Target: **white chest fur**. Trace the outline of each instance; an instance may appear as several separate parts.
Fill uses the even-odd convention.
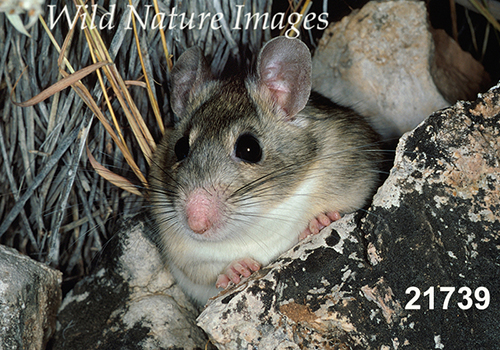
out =
[[[268,212],[264,213],[248,213],[248,220],[239,220],[231,229],[235,232],[228,232],[227,239],[216,241],[201,241],[185,237],[180,245],[172,245],[167,242],[166,247],[170,247],[169,255],[170,267],[180,285],[186,290],[191,290],[194,294],[205,293],[202,289],[210,289],[212,294],[216,292],[214,286],[218,275],[232,262],[239,259],[250,257],[256,260],[263,265],[266,265],[298,242],[298,238],[300,233],[316,213],[312,213],[313,199],[310,194],[314,192],[317,179],[312,178],[305,181],[291,196]]]

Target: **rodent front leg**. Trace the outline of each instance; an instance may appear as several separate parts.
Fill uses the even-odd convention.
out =
[[[251,258],[244,258],[239,260],[234,261],[225,269],[224,273],[219,275],[216,284],[216,288],[226,288],[230,282],[234,282],[232,283],[237,284],[241,281],[241,276],[245,277],[249,277],[252,273],[257,271],[261,268],[261,264],[255,260]]]
[[[299,240],[303,240],[310,235],[319,233],[320,230],[329,225],[333,222],[338,220],[342,217],[338,211],[333,211],[329,212],[320,214],[310,221],[308,227],[302,231],[299,237]]]
[[[249,277],[254,272],[260,270],[261,264],[255,260],[249,257],[233,261],[224,271],[225,272],[218,276],[216,283],[216,288],[226,288],[230,282],[237,284],[240,282],[242,277]],[[299,240],[302,240],[310,235],[319,233],[320,230],[335,221],[339,220],[342,217],[338,211],[332,211],[325,213],[321,213],[309,222],[308,226],[303,230],[299,236]]]

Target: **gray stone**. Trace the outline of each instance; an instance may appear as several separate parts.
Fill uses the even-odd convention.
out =
[[[131,219],[123,223],[103,253],[103,260],[96,273],[79,282],[65,298],[59,311],[57,332],[54,339],[53,350],[61,349],[204,349],[207,342],[205,335],[195,324],[195,319],[198,312],[180,290],[162,262],[156,248],[143,234],[144,224],[139,220]]]
[[[61,302],[61,291],[60,286],[62,274],[19,253],[15,249],[0,246],[0,348],[5,350],[22,349],[44,349],[48,341],[56,329],[56,317],[58,308]]]
[[[198,319],[198,325],[206,331],[213,343],[221,349],[493,349],[500,341],[500,260],[500,87],[497,86],[474,102],[459,102],[452,107],[434,113],[416,129],[404,135],[398,146],[394,166],[388,178],[375,196],[371,207],[367,210],[348,215],[283,255],[275,262],[211,301]],[[443,287],[455,288],[445,308],[447,292]],[[489,292],[489,304],[481,298]],[[412,304],[416,291],[420,293],[419,298]],[[430,302],[430,294],[434,295],[434,306]],[[421,309],[408,309],[412,305]]]
[[[488,75],[483,68],[470,54],[463,52],[457,44],[442,31],[434,31],[429,27],[425,3],[421,1],[370,1],[363,7],[329,26],[320,41],[313,58],[313,88],[337,103],[351,108],[369,119],[376,130],[386,139],[396,138],[415,127],[434,111],[454,103],[459,99],[474,99],[478,92],[487,90],[491,85]]]

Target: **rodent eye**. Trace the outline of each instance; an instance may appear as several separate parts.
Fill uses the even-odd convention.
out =
[[[262,157],[262,149],[258,140],[252,135],[248,133],[240,135],[235,145],[235,155],[240,159],[246,162],[251,163],[256,163],[260,161]]]
[[[189,146],[189,138],[186,136],[182,136],[176,143],[174,149],[174,151],[178,161],[181,161],[187,157],[189,152],[190,147]]]

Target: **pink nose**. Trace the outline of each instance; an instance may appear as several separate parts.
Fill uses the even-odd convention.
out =
[[[185,208],[188,224],[192,231],[199,234],[202,234],[214,226],[220,220],[220,202],[217,197],[203,189],[196,189],[187,197]]]

